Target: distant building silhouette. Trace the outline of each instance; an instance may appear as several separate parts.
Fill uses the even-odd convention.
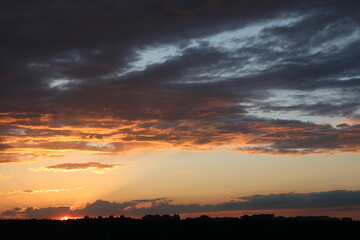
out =
[[[144,215],[146,216],[142,217],[142,220],[158,220],[175,221],[179,221],[180,219],[180,218],[179,214],[175,214],[172,216],[167,214],[163,215],[155,214],[157,215]]]
[[[345,217],[341,218],[341,221],[344,222],[352,222],[353,221],[352,218],[348,217]]]
[[[328,216],[298,216],[293,218],[288,218],[291,219],[306,221],[340,221],[340,219],[338,218],[332,218]]]
[[[272,220],[276,217],[275,216],[274,214],[260,214],[256,215],[252,215],[252,216],[245,215],[240,218],[243,220]]]

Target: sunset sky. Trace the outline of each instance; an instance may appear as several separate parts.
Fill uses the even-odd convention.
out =
[[[286,216],[319,215],[360,218],[360,1],[355,0],[122,0],[1,0],[0,8],[0,218],[51,218],[118,215],[138,217],[148,214],[178,213],[182,216],[197,216],[205,213],[211,216],[240,216],[244,214],[269,213]]]

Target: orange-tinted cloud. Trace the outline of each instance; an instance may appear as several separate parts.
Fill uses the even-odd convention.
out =
[[[117,168],[127,166],[123,164],[104,164],[96,162],[89,162],[87,163],[66,163],[49,166],[36,169],[32,169],[30,170],[37,171],[45,171],[64,172],[85,171],[91,171],[100,174],[102,174],[106,172]]]
[[[16,190],[5,192],[0,192],[0,199],[4,198],[5,199],[13,198],[11,197],[14,195],[21,195],[25,194],[30,195],[38,195],[50,193],[57,193],[70,191],[73,189],[62,188],[64,189],[39,189],[33,190],[29,189],[23,190]],[[83,188],[77,188],[74,190],[80,190]]]
[[[41,123],[34,130],[31,125],[19,127],[10,122],[0,128],[2,142],[0,152],[2,163],[11,163],[37,161],[61,156],[66,152],[90,152],[98,154],[116,154],[134,149],[173,149],[207,151],[223,147],[252,154],[272,154],[285,155],[322,154],[346,152],[353,153],[359,152],[360,146],[359,138],[360,134],[360,125],[339,124],[337,128],[330,125],[290,120],[275,120],[256,118],[241,118],[206,116],[199,117],[195,119],[188,119],[172,121],[168,120],[129,121],[113,118],[103,118],[99,119],[95,117],[86,119],[74,118],[72,122],[64,121],[59,127],[53,126],[53,122],[60,123],[65,116],[59,119],[55,116],[45,115],[49,125]]]

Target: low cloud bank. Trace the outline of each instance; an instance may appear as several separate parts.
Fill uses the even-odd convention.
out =
[[[334,190],[334,191],[303,193],[287,193],[263,195],[255,195],[239,197],[233,197],[231,201],[222,202],[217,204],[209,204],[205,205],[193,204],[176,204],[167,198],[162,198],[135,200],[121,203],[98,200],[92,203],[88,203],[84,208],[74,209],[68,206],[39,208],[29,207],[24,209],[15,208],[1,212],[1,218],[59,218],[63,216],[92,216],[123,215],[137,217],[149,214],[197,213],[245,210],[264,210],[305,209],[315,209],[330,208],[355,209],[359,210],[360,200],[360,191]],[[144,203],[151,203],[151,206],[139,206]]]

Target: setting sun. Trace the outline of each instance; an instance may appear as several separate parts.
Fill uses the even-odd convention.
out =
[[[59,219],[62,221],[70,220],[69,219],[69,217],[65,216]]]

